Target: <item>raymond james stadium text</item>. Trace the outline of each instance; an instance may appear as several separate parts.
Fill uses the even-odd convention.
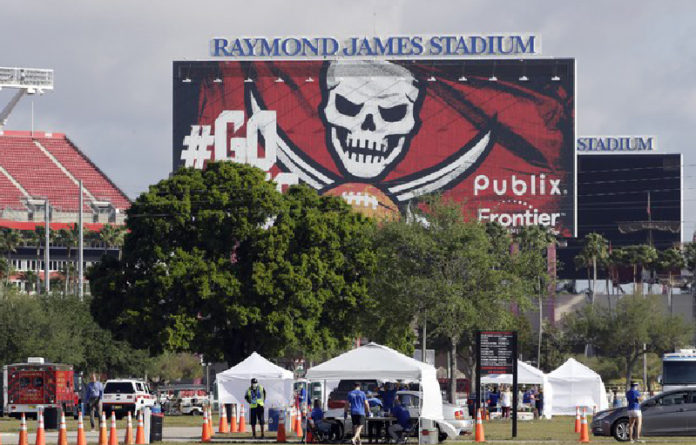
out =
[[[257,37],[213,38],[210,43],[211,56],[218,57],[367,57],[461,56],[539,55],[541,45],[540,37],[535,35],[523,35],[502,34],[498,35],[474,35],[468,36],[456,35],[432,36],[350,37],[342,42],[332,37],[283,37],[271,38]]]

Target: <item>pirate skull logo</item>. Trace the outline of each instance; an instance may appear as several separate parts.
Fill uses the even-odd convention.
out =
[[[402,66],[385,61],[354,61],[338,60],[330,62],[326,70],[323,106],[320,110],[326,123],[327,143],[345,174],[356,178],[371,179],[382,177],[397,164],[406,152],[411,139],[418,129],[419,124],[418,113],[422,90],[412,73]]]

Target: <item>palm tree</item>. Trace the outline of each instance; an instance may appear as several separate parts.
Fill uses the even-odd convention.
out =
[[[623,249],[626,253],[626,259],[627,263],[633,266],[633,274],[634,294],[636,289],[636,279],[638,267],[639,265],[643,269],[655,262],[657,259],[657,252],[654,247],[647,245],[637,245],[635,246],[629,246]],[[643,295],[643,285],[642,272],[639,282],[640,294]]]
[[[533,273],[538,298],[539,312],[539,326],[537,356],[537,367],[541,367],[541,349],[543,329],[543,298],[545,286],[549,278],[547,258],[545,253],[550,244],[556,241],[554,236],[547,227],[539,225],[522,227],[514,238],[520,251],[542,253],[544,261],[538,264],[530,265],[532,270],[525,271],[528,273]]]
[[[14,229],[6,229],[1,232],[0,239],[0,249],[7,257],[5,280],[5,285],[9,284],[10,270],[11,262],[9,256],[12,253],[16,252],[17,248],[22,242],[22,237],[19,231]]]
[[[112,224],[104,224],[98,234],[98,239],[104,246],[104,254],[107,255],[108,248],[113,247],[120,248],[123,246],[125,238],[126,230],[125,226],[119,226]],[[119,260],[121,256],[121,252],[119,250]]]
[[[67,229],[60,229],[58,233],[57,240],[58,243],[66,248],[67,263],[72,263],[71,255],[73,248],[75,248],[79,242],[79,227],[77,224],[73,224],[71,228]],[[68,267],[70,265],[67,264],[63,271],[65,276],[64,287],[64,295],[68,295],[68,284],[70,280],[70,273],[72,268]]]
[[[675,270],[680,270],[686,266],[686,261],[681,251],[676,248],[672,248],[659,252],[657,261],[656,262],[657,268],[668,273],[668,301],[670,310],[670,314],[672,314],[672,288],[673,284],[672,279],[672,272]]]
[[[597,271],[597,263],[605,261],[608,255],[608,242],[602,235],[593,232],[586,235],[584,239],[584,245],[581,253],[583,257],[591,261],[591,264],[593,272],[591,291],[591,303],[594,304],[595,295],[596,293]]]
[[[32,276],[35,281],[36,291],[38,294],[40,291],[40,262],[41,244],[44,239],[45,229],[43,226],[35,226],[34,231],[27,231],[23,232],[24,241],[26,246],[35,246],[35,255],[36,255],[34,268],[34,272]]]
[[[34,289],[37,284],[38,280],[37,281],[38,276],[36,272],[28,270],[22,272],[22,278],[26,284],[26,292],[31,293]],[[39,287],[36,287],[37,292]]]

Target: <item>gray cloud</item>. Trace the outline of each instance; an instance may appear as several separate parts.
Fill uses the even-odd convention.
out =
[[[690,145],[689,131],[696,126],[696,59],[691,40],[696,2],[671,0],[662,2],[587,0],[566,3],[552,0],[514,1],[326,1],[105,1],[77,0],[65,2],[15,1],[4,2],[0,19],[0,40],[3,44],[1,65],[54,68],[56,75],[56,90],[42,97],[24,100],[10,119],[7,129],[30,129],[32,99],[35,107],[35,129],[66,132],[112,179],[133,198],[149,185],[167,176],[171,167],[171,60],[208,58],[208,40],[215,35],[332,35],[337,36],[405,33],[533,32],[542,34],[544,56],[576,56],[578,75],[578,134],[653,134],[659,137],[660,151],[684,153],[686,238],[690,238],[696,224],[696,204],[691,196],[696,184],[696,155]],[[0,91],[1,102],[10,97],[8,91]]]

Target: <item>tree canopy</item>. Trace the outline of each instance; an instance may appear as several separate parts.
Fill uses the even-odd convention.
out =
[[[633,365],[643,352],[654,352],[659,354],[670,351],[690,341],[693,328],[680,317],[666,314],[657,298],[631,295],[622,298],[613,312],[597,306],[588,305],[564,318],[564,327],[570,343],[576,345],[588,342],[596,349],[598,355],[622,359],[627,385],[631,380]]]
[[[126,236],[121,260],[107,257],[89,273],[93,299],[92,312],[101,324],[138,347],[147,347],[153,352],[165,351],[203,353],[209,359],[225,359],[232,364],[255,350],[272,357],[294,352],[310,357],[346,346],[359,333],[361,314],[373,307],[367,288],[376,262],[370,243],[371,220],[353,211],[341,198],[320,196],[307,186],[292,186],[282,195],[262,171],[248,165],[221,162],[208,164],[206,170],[180,169],[170,178],[159,182],[137,198],[128,212]]]

